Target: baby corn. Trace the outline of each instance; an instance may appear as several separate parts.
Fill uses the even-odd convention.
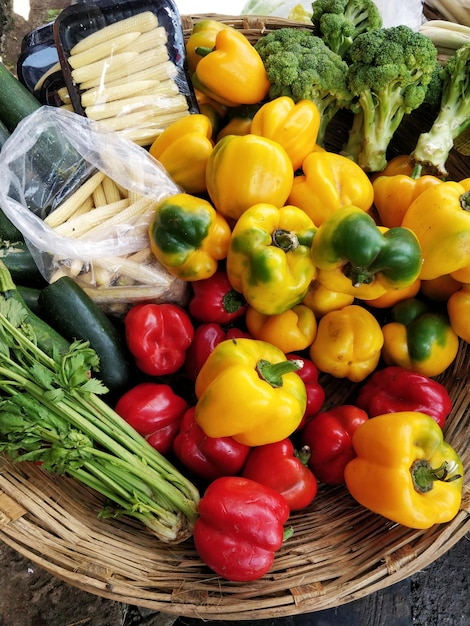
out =
[[[80,101],[86,116],[101,123],[106,123],[107,127],[122,134],[139,145],[148,146],[174,120],[189,113],[187,98],[180,93],[176,79],[178,71],[170,59],[167,47],[167,32],[158,23],[157,17],[149,10],[107,26],[85,37],[71,49],[69,60],[72,78],[80,91]]]

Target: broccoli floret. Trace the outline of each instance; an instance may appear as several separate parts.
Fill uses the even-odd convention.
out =
[[[314,102],[318,108],[321,118],[317,142],[322,145],[327,125],[341,108],[348,108],[352,97],[347,85],[348,67],[347,63],[327,46],[322,39],[314,35],[311,31],[294,28],[285,27],[270,32],[256,42],[255,47],[263,61],[270,84],[268,98],[273,99],[282,96],[289,96],[296,102],[303,99],[308,99]]]
[[[411,156],[414,163],[422,165],[423,172],[445,178],[448,174],[446,164],[449,154],[454,145],[454,141],[470,124],[470,42],[458,48],[454,55],[450,57],[444,66],[441,73],[442,85],[442,95],[438,112],[429,131],[421,134],[418,138],[415,148]]]
[[[351,44],[359,34],[383,27],[382,18],[378,8],[372,0],[315,0],[312,4],[312,20],[315,34],[323,39],[329,48],[344,58]]]
[[[442,65],[439,60],[437,60],[429,83],[426,90],[426,94],[422,106],[427,107],[432,112],[436,114],[439,109],[442,96],[443,87],[442,72],[443,70]]]
[[[379,29],[358,35],[350,47],[349,51],[350,61],[348,86],[355,98],[351,107],[354,117],[348,141],[342,153],[354,160],[366,171],[375,172],[383,170],[387,163],[387,151],[389,144],[403,117],[419,107],[423,102],[434,71],[437,58],[436,48],[429,38],[403,25]]]

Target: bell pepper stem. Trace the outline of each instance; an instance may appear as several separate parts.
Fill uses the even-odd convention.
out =
[[[302,362],[294,359],[279,362],[274,364],[262,359],[260,359],[257,364],[256,369],[259,376],[273,387],[282,387],[283,383],[282,376],[287,373],[298,371],[302,366]]]
[[[412,179],[416,180],[421,177],[423,166],[422,168],[422,164],[419,164],[419,163],[414,166],[410,176]]]
[[[355,266],[348,262],[343,271],[345,275],[351,280],[353,286],[358,287],[364,284],[370,284],[373,279],[373,275],[370,271],[363,267],[359,266]]]
[[[443,462],[438,468],[433,468],[429,462],[425,459],[416,459],[410,469],[415,490],[419,493],[427,493],[432,490],[434,481],[451,482],[462,477],[458,474],[448,477],[449,471],[449,465],[447,462]]]
[[[199,46],[195,48],[195,53],[199,56],[204,57],[214,51],[214,48],[212,48],[204,46]]]
[[[470,212],[470,191],[467,191],[460,196],[460,204],[462,209],[468,212]]]
[[[303,465],[307,466],[309,461],[311,457],[311,450],[310,446],[306,445],[305,445],[299,450],[295,450],[295,455],[300,461]]]
[[[233,289],[231,289],[224,295],[223,300],[223,306],[224,310],[228,313],[233,313],[237,311],[241,308],[246,305],[246,301],[243,295],[239,292]]]
[[[286,253],[291,250],[299,247],[299,241],[297,236],[293,232],[283,229],[275,229],[272,234],[272,245],[280,248]]]

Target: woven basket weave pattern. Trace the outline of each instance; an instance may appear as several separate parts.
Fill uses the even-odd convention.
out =
[[[116,600],[176,615],[225,620],[273,618],[330,608],[356,599],[393,584],[417,572],[442,555],[470,531],[470,465],[469,432],[470,376],[470,346],[462,342],[456,360],[438,379],[448,388],[454,407],[445,427],[445,437],[461,456],[467,474],[461,510],[452,522],[423,531],[409,529],[372,514],[354,502],[344,487],[321,487],[310,508],[292,515],[290,521],[295,533],[277,554],[272,570],[262,580],[241,584],[220,580],[201,563],[190,540],[172,547],[162,544],[140,525],[128,520],[101,520],[96,517],[103,501],[99,496],[71,479],[48,475],[33,464],[13,464],[0,455],[0,540],[59,578],[83,590]],[[293,23],[277,18],[238,17],[206,15],[183,17],[186,37],[196,20],[209,17],[228,22],[245,33],[252,42],[269,31]],[[351,401],[355,390],[353,383],[324,376],[321,380],[330,406]],[[394,139],[393,150],[401,154],[412,146],[425,121],[411,117]],[[447,165],[453,178],[470,176],[470,161],[453,151]],[[335,127],[329,137],[333,147],[344,131]]]

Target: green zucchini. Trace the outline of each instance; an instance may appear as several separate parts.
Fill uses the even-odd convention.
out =
[[[20,285],[15,285],[24,302],[30,311],[39,316],[41,316],[41,311],[40,306],[38,301],[40,292],[41,291],[39,288],[31,287]]]
[[[100,366],[97,375],[110,391],[117,391],[122,393],[124,389],[130,386],[135,368],[131,367],[131,360],[125,340],[124,334],[121,330],[74,280],[68,276],[64,276],[42,289],[38,299],[43,318],[47,321],[59,332],[70,341],[77,339],[89,341],[90,345],[96,352],[100,359]]]
[[[71,343],[29,308],[21,294],[18,290],[6,265],[0,259],[0,295],[7,299],[14,299],[20,303],[25,309],[27,313],[25,321],[30,325],[36,338],[37,344],[45,353],[51,356],[56,352],[60,354],[67,354]]]
[[[41,107],[41,104],[21,82],[8,70],[4,64],[0,62],[0,120],[11,134],[21,120]]]
[[[22,232],[16,227],[6,215],[0,207],[0,242],[16,242],[23,241],[24,239]]]
[[[23,240],[15,241],[0,239],[0,259],[6,266],[10,272],[12,279],[15,284],[20,284],[31,287],[42,287],[47,284],[40,272],[26,244]]]

